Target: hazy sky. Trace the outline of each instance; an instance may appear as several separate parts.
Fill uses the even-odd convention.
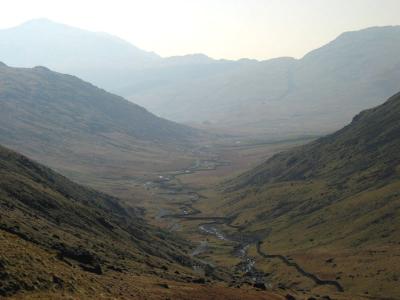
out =
[[[280,56],[291,56],[300,57],[307,52],[328,42],[344,31],[355,30],[378,25],[399,25],[400,0],[188,0],[94,0],[1,0],[0,21],[0,28],[11,27],[30,19],[44,17],[63,23],[95,31],[104,31],[118,36],[129,41],[140,48],[158,53],[163,56],[179,55],[191,53],[204,53],[215,58],[223,58],[236,59],[244,57],[262,59]]]

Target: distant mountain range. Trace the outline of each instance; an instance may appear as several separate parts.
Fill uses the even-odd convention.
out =
[[[245,59],[237,61],[215,60],[201,54],[165,58],[139,49],[128,43],[106,34],[90,32],[44,20],[33,20],[15,28],[0,30],[0,59],[9,65],[31,67],[37,65],[44,65],[59,71],[77,75],[95,84],[122,95],[163,117],[180,122],[201,124],[207,128],[221,127],[235,131],[275,136],[325,133],[341,127],[358,111],[377,104],[397,91],[400,78],[400,27],[375,27],[343,34],[329,44],[311,52],[301,59],[283,58],[261,61]]]
[[[214,60],[202,54],[165,58],[139,49],[117,38],[101,33],[89,32],[44,20],[36,20],[0,33],[0,79],[0,297],[15,296],[19,299],[73,297],[85,299],[111,298],[210,299],[250,299],[269,298],[269,288],[291,292],[302,276],[306,286],[296,290],[304,296],[314,288],[320,299],[330,299],[322,288],[335,288],[333,297],[345,300],[347,290],[356,298],[387,299],[400,295],[400,221],[400,92],[381,104],[384,98],[399,90],[400,68],[400,27],[378,27],[343,34],[327,45],[308,54],[303,59],[279,58],[266,61],[244,60]],[[223,128],[233,131],[275,137],[324,133],[340,126],[357,111],[380,104],[356,115],[348,126],[312,142],[277,154],[258,166],[221,184],[217,190],[190,188],[188,195],[192,212],[187,213],[180,192],[185,186],[176,178],[164,178],[159,174],[190,174],[196,169],[209,172],[208,161],[201,160],[214,148],[207,143],[203,148],[193,146],[207,133],[157,116],[140,106],[73,76],[78,75],[98,85],[118,91],[163,116],[208,128]],[[197,260],[187,255],[193,247],[175,235],[149,225],[142,218],[144,209],[134,208],[136,197],[143,201],[153,197],[163,199],[161,185],[172,180],[170,196],[184,213],[175,217],[191,217],[196,229],[204,218],[206,225],[220,226],[225,234],[240,239],[240,247],[232,250],[245,253],[246,265],[257,263],[267,284],[237,286],[239,263],[229,270],[205,262],[214,257],[221,266],[229,265],[223,248],[233,240],[221,240],[210,247],[205,260]],[[144,191],[148,184],[155,184],[154,176],[160,181],[159,194],[154,193],[157,187]],[[226,279],[235,279],[225,284],[211,284],[212,280]],[[254,155],[252,148],[246,148],[241,159]],[[193,234],[191,227],[183,225],[183,232]],[[231,151],[225,144],[221,142],[221,151]],[[46,67],[73,74],[68,75],[52,71]],[[196,210],[196,196],[203,210]],[[79,184],[89,185],[104,192],[99,192]],[[123,195],[123,200],[104,193]],[[271,300],[284,298],[271,294]],[[329,287],[317,286],[325,281]],[[204,239],[196,235],[194,241]]]
[[[0,50],[1,56],[0,60],[11,66],[22,67],[32,67],[40,65],[65,73],[73,74],[97,84],[105,88],[112,86],[118,86],[118,82],[124,79],[127,74],[133,70],[140,69],[162,59],[158,55],[138,49],[129,43],[111,35],[105,33],[91,32],[53,22],[46,19],[35,19],[13,28],[0,30]]]
[[[184,149],[189,147],[191,141],[199,137],[200,131],[155,116],[143,108],[115,95],[111,94],[73,76],[53,72],[44,67],[26,68],[12,68],[2,64],[0,68],[0,143],[44,163],[77,180],[84,180],[85,184],[96,178],[130,177],[134,172],[153,172],[165,168],[172,153],[184,153]],[[183,165],[185,160],[181,159]],[[165,161],[160,160],[164,157]]]
[[[236,62],[228,61],[208,61],[200,65],[171,66],[167,68],[154,68],[145,72],[121,93],[157,114],[179,122],[198,123],[205,122],[209,128],[218,127],[232,128],[246,132],[256,132],[269,135],[314,134],[326,133],[339,128],[351,120],[352,116],[363,109],[380,104],[382,100],[397,92],[400,80],[400,59],[397,54],[400,50],[400,27],[377,27],[343,34],[329,44],[311,52],[301,59],[281,58],[264,61],[241,60]]]

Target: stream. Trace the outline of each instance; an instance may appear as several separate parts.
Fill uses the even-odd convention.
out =
[[[232,244],[232,249],[231,254],[235,257],[239,258],[240,262],[234,267],[234,273],[241,273],[240,277],[232,275],[233,284],[247,283],[257,286],[271,287],[266,278],[268,275],[256,269],[256,262],[255,258],[248,255],[248,250],[252,245],[256,245],[258,254],[267,259],[278,259],[288,266],[293,267],[302,275],[314,281],[315,285],[328,285],[333,287],[340,292],[344,291],[342,286],[336,280],[322,280],[314,274],[306,271],[296,263],[281,255],[269,255],[263,252],[260,247],[261,244],[257,238],[240,234],[229,235],[219,228],[222,224],[237,229],[239,228],[231,224],[232,218],[216,216],[212,217],[201,216],[201,211],[192,206],[201,199],[201,195],[181,183],[178,176],[205,170],[212,170],[218,168],[218,163],[214,161],[214,165],[210,163],[210,160],[206,161],[205,168],[199,159],[192,168],[187,169],[170,173],[164,176],[160,176],[161,180],[150,182],[159,191],[163,191],[162,196],[167,196],[173,200],[178,197],[185,199],[178,202],[180,213],[174,213],[161,207],[155,219],[167,219],[171,220],[171,224],[168,229],[171,231],[179,230],[180,227],[179,220],[192,221],[206,221],[198,226],[199,232],[205,235],[213,236],[219,240]],[[208,241],[202,240],[191,253],[191,257],[196,257],[208,251],[210,245]],[[203,263],[209,266],[214,267],[213,263],[198,259]],[[200,271],[201,267],[197,265],[193,266],[194,271]]]
[[[256,269],[256,262],[255,258],[248,255],[248,250],[251,245],[257,243],[249,238],[245,238],[236,236],[231,236],[223,231],[219,226],[226,225],[230,226],[231,219],[224,217],[207,217],[201,216],[201,211],[193,207],[194,203],[200,200],[201,196],[195,191],[182,184],[178,176],[196,172],[197,171],[215,169],[217,164],[213,165],[207,160],[205,168],[199,159],[192,168],[173,172],[160,176],[158,180],[151,182],[146,182],[147,186],[153,186],[165,198],[175,201],[179,209],[179,212],[174,212],[160,207],[158,214],[154,217],[158,220],[162,218],[172,221],[167,229],[171,231],[178,230],[181,226],[178,221],[180,220],[191,221],[206,221],[198,225],[198,231],[204,235],[212,236],[231,245],[232,249],[230,254],[241,260],[234,268],[233,272],[238,272],[242,274],[239,281],[253,284],[258,283],[265,284],[265,274]],[[212,242],[203,239],[190,254],[193,257],[197,257],[208,251]],[[199,259],[207,265],[214,266],[213,263],[206,261]],[[193,266],[195,271],[199,271],[200,267],[197,265]],[[179,202],[175,200],[179,198]]]

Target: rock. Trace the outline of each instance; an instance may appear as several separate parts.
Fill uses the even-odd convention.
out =
[[[195,279],[191,282],[195,283],[200,284],[205,284],[206,283],[204,278],[198,278],[200,279]]]
[[[48,67],[40,66],[36,66],[32,68],[34,69],[32,70],[43,72],[50,72],[50,69],[46,68]]]
[[[64,281],[59,277],[55,275],[54,274],[52,280],[55,285],[59,288],[62,288],[64,284]]]
[[[280,289],[286,289],[286,286],[284,284],[280,283],[278,283],[277,287]]]
[[[82,248],[76,248],[68,246],[62,243],[53,246],[54,249],[58,250],[58,257],[61,259],[69,258],[68,259],[74,260],[83,264],[90,265],[94,264],[93,265],[99,261],[98,257],[94,254]]]
[[[266,290],[266,287],[264,283],[255,283],[253,286],[256,288],[264,290]]]
[[[4,270],[5,268],[5,262],[2,260],[0,260],[0,270]]]
[[[98,275],[102,275],[103,273],[101,266],[99,264],[93,265],[88,265],[80,264],[80,267],[85,271],[93,273]]]
[[[169,285],[165,283],[162,283],[158,285],[161,287],[167,289],[169,289]]]
[[[107,229],[109,230],[113,230],[114,228],[114,226],[110,223],[103,217],[98,217],[97,220],[99,223]]]
[[[4,297],[13,295],[20,291],[22,287],[21,286],[20,284],[16,282],[11,281],[9,282],[2,282],[2,284],[0,287],[0,296],[4,296]]]
[[[115,265],[110,265],[109,264],[108,269],[121,273],[123,272],[123,269],[119,267],[113,266]]]

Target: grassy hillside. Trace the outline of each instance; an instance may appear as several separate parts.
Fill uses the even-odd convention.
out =
[[[349,125],[331,135],[319,139],[312,143],[288,152],[280,153],[251,172],[243,176],[243,185],[254,185],[297,180],[325,179],[333,186],[348,190],[352,188],[364,189],[372,183],[365,180],[355,182],[351,185],[345,185],[352,176],[360,176],[360,174],[369,170],[374,170],[373,183],[396,178],[396,168],[400,160],[398,151],[400,144],[400,93],[388,99],[383,105],[364,111],[357,115]],[[368,179],[366,175],[362,178]]]
[[[123,178],[128,179],[134,177],[139,172],[156,172],[174,166],[182,167],[189,163],[185,149],[189,149],[190,142],[199,137],[199,131],[157,117],[144,109],[118,96],[111,94],[73,76],[53,72],[43,67],[37,67],[30,69],[6,67],[3,63],[0,67],[0,142],[5,145],[48,165],[69,176],[85,183],[95,184],[105,178],[119,179]],[[178,152],[181,159],[176,158]]]
[[[390,297],[399,296],[398,281],[400,269],[394,266],[399,265],[400,239],[398,234],[400,227],[400,94],[396,94],[379,107],[364,111],[357,115],[350,124],[337,132],[300,147],[278,154],[259,166],[225,184],[224,200],[218,203],[218,209],[228,215],[235,215],[233,225],[241,226],[242,230],[263,242],[261,249],[268,253],[286,255],[293,258],[307,269],[315,272],[323,278],[332,279],[338,278],[345,289],[356,293]]]
[[[186,253],[192,251],[191,245],[174,235],[146,224],[135,209],[124,206],[119,199],[95,191],[78,185],[21,155],[0,146],[0,298],[21,299],[169,299],[244,299],[283,299],[269,292],[261,293],[255,290],[237,291],[215,281],[225,274],[189,257]],[[197,272],[193,271],[192,265],[197,265]],[[208,277],[198,271],[202,269]]]
[[[166,233],[149,226],[133,211],[122,206],[118,199],[80,186],[42,166],[31,161],[25,157],[0,147],[0,230],[2,237],[2,248],[5,243],[22,243],[43,253],[52,257],[53,262],[48,270],[42,268],[41,256],[36,257],[34,253],[26,252],[17,262],[14,251],[0,251],[0,269],[2,280],[0,287],[0,295],[4,296],[28,290],[50,289],[64,284],[74,290],[79,288],[78,279],[70,281],[71,273],[54,273],[57,265],[64,265],[70,269],[99,275],[112,271],[121,273],[162,274],[171,278],[178,277],[172,270],[166,271],[172,264],[174,269],[184,270],[191,263],[180,248],[184,248],[182,243]],[[25,242],[15,242],[19,238]],[[29,271],[23,270],[28,265]]]

